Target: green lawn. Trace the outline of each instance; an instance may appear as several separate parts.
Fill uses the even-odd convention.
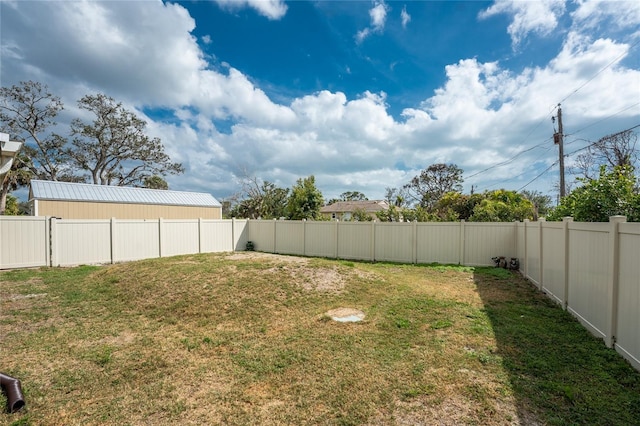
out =
[[[0,424],[67,425],[265,424],[388,425],[446,425],[571,424],[624,425],[640,424],[640,374],[518,275],[501,269],[351,262],[246,253],[183,256],[113,265],[0,272],[0,371],[20,379],[27,404],[23,412],[0,415]],[[358,309],[367,314],[363,322],[339,323],[324,314],[340,306]]]

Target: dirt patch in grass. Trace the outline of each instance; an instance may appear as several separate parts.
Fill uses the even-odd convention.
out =
[[[240,260],[253,260],[257,259],[262,260],[273,261],[281,263],[298,263],[307,264],[313,259],[309,258],[289,255],[284,255],[251,251],[246,251],[242,252],[238,252],[231,254],[225,255],[223,259],[235,261]]]
[[[282,255],[248,251],[250,252],[240,252],[225,256],[226,260],[238,261],[257,260],[271,262],[274,266],[264,271],[266,274],[278,274],[284,272],[299,286],[303,289],[309,291],[314,291],[326,293],[339,293],[343,291],[348,280],[353,276],[366,279],[373,279],[373,274],[367,274],[355,268],[340,268],[340,265],[323,266],[319,266],[313,263],[313,259],[295,256]]]

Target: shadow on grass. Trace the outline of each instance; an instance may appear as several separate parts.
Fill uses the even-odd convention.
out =
[[[579,424],[600,425],[640,425],[640,373],[634,369],[614,350],[606,347],[603,341],[592,336],[579,322],[540,292],[529,282],[516,273],[502,269],[488,268],[477,268],[474,272],[474,279],[487,316],[491,322],[497,343],[498,353],[508,374],[516,400],[521,424],[575,425]]]

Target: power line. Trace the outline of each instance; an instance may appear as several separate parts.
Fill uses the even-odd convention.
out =
[[[599,75],[626,55],[636,46],[640,44],[640,40],[630,46],[628,50],[617,57],[597,72],[587,81],[575,89],[561,100],[548,114],[529,131],[522,141],[522,142],[526,141],[537,128],[554,113],[558,106],[560,104],[575,94],[592,81]],[[481,170],[466,177],[467,180],[498,167],[509,164],[521,155],[543,145],[554,137],[552,137],[539,144],[526,149],[519,152],[512,157],[504,161]],[[578,133],[583,130],[594,125],[613,117],[639,104],[640,104],[640,101],[608,117],[602,119],[573,133],[574,134]]]
[[[549,171],[555,166],[560,163],[558,159],[548,167],[534,178],[528,182],[523,186],[515,191],[518,192],[525,188],[537,180]],[[566,158],[576,153],[584,150],[596,144],[598,142],[593,142],[586,146],[573,151],[565,155]],[[610,137],[614,137],[625,132],[632,130],[636,128],[640,127],[640,123],[636,125],[608,136]],[[525,172],[515,177],[521,176],[527,173]]]
[[[588,80],[564,98],[559,102],[561,104],[567,99],[572,96],[592,81],[600,74],[619,60],[628,54],[634,47],[640,43],[640,40],[631,46],[628,50],[617,57],[607,65],[601,69]]]
[[[541,143],[523,150],[506,160],[497,164],[488,167],[466,177],[468,179],[491,170],[498,167],[509,164],[521,155],[532,150],[543,146],[553,139],[551,136]],[[566,134],[565,136],[571,136],[581,132],[582,131],[597,124],[612,118],[640,104],[640,102],[637,102],[620,110],[613,114],[590,124],[570,134]],[[568,145],[572,144],[578,141],[584,141],[593,144],[590,140],[582,139],[575,139],[565,144]],[[639,127],[635,126],[618,133],[621,133]],[[579,151],[575,151],[564,156],[568,156]],[[487,189],[496,185],[490,185],[484,189]],[[522,173],[514,178],[521,176],[526,173]],[[580,149],[581,150],[586,149],[586,147]],[[547,152],[550,149],[546,149]]]
[[[474,177],[485,172],[501,166],[506,165],[512,162],[521,155],[534,149],[542,146],[549,142],[553,138],[549,138],[543,142],[539,144],[521,151],[516,154],[512,157],[502,162],[488,167],[471,175],[467,176],[467,179]]]
[[[591,142],[590,144],[578,149],[573,151],[570,153],[566,154],[567,157],[576,153],[582,151],[591,147],[598,143],[598,141],[594,142]],[[632,127],[618,132],[610,135],[606,135],[605,137],[614,137],[634,129],[640,127],[640,124],[638,124]]]
[[[612,118],[636,106],[640,105],[640,102],[636,103],[624,108],[621,110],[607,117],[603,118],[588,125],[570,134],[566,134],[565,136],[571,136],[581,132],[582,131],[588,128],[607,120]]]
[[[502,179],[495,183],[482,188],[482,191],[487,190],[498,185],[515,180],[529,173],[529,167],[526,170],[519,174],[511,177],[507,179]],[[529,163],[532,165],[536,164],[540,159],[547,155],[548,151],[553,147],[551,145],[543,149],[546,151],[544,152]]]
[[[525,188],[539,178],[546,173],[552,168],[559,163],[559,160],[557,160],[546,169],[541,173],[526,184],[517,190],[515,191],[518,192]]]

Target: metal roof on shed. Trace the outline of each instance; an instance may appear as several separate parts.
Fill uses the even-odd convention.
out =
[[[100,202],[136,204],[171,205],[182,206],[221,207],[221,205],[211,194],[205,193],[162,190],[128,187],[50,181],[32,180],[30,198],[42,200],[54,200]]]

